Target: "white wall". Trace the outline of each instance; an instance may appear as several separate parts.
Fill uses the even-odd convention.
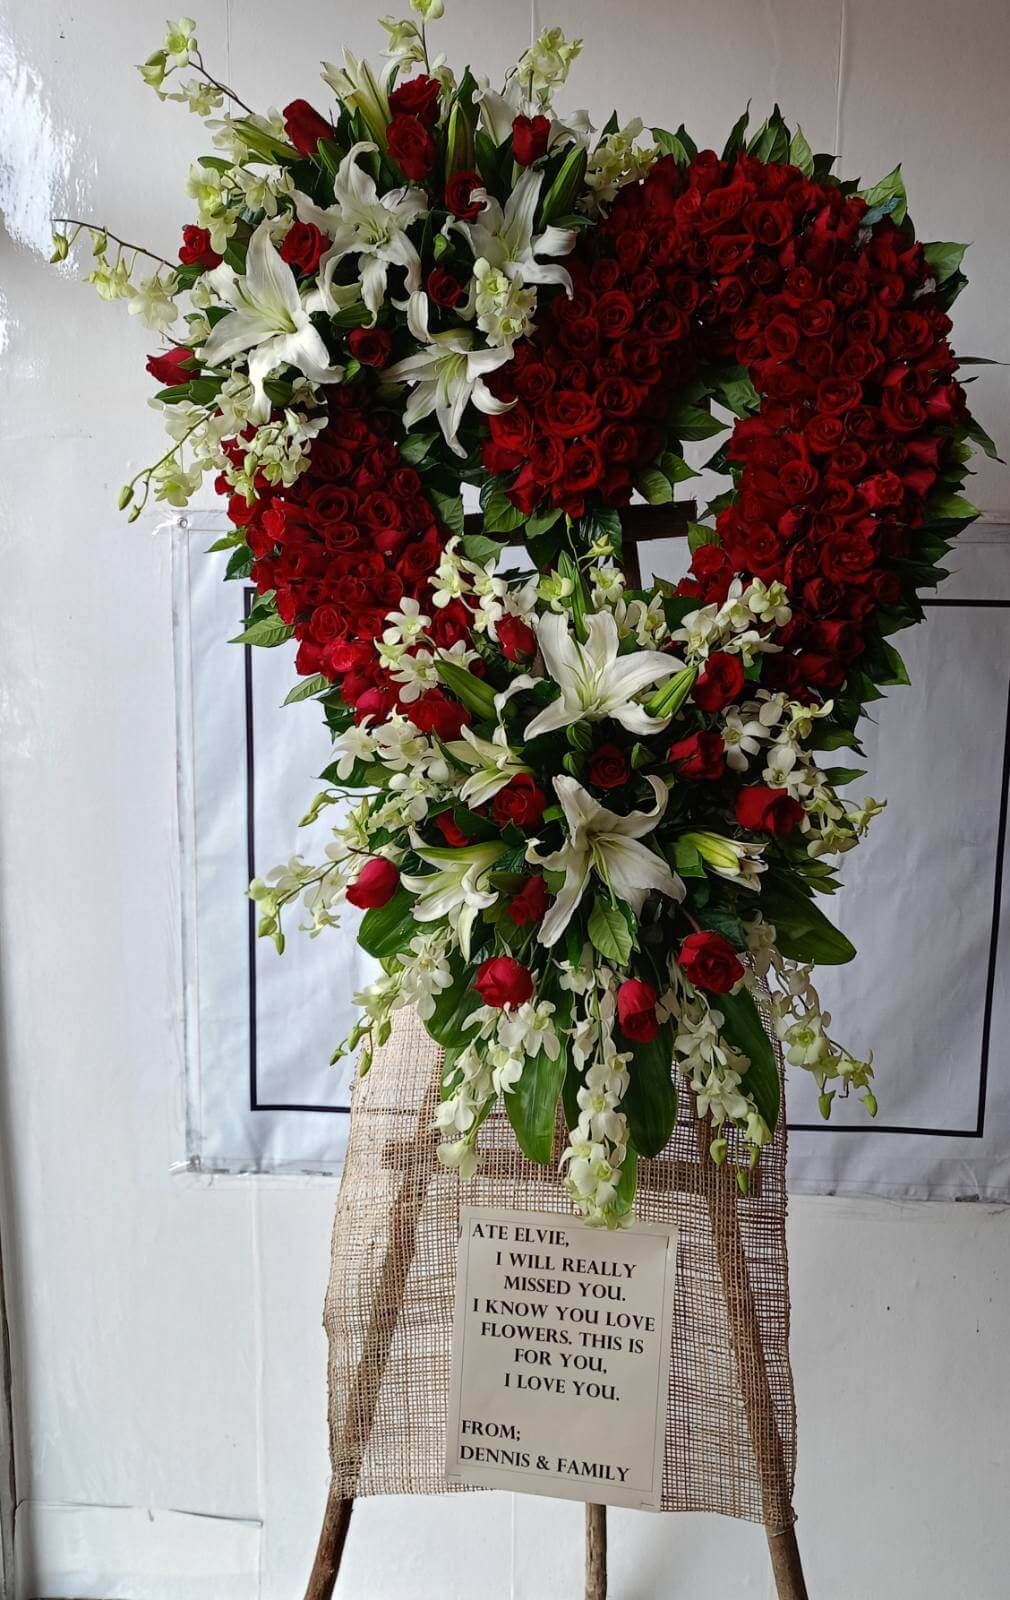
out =
[[[115,488],[155,451],[160,423],[145,407],[144,332],[45,261],[49,213],[88,214],[169,251],[188,212],[181,183],[201,130],[179,107],[160,107],[131,69],[161,38],[163,0],[9,0],[0,32],[0,196],[11,237],[4,245],[0,529],[3,635],[0,849],[4,1175],[16,1367],[22,1594],[158,1600],[290,1600],[300,1594],[326,1491],[324,1347],[320,1324],[333,1186],[170,1178],[181,1145],[180,1016],[169,544],[152,516],[130,530],[114,511]],[[817,1600],[996,1600],[1005,1593],[1010,1538],[1003,1501],[1010,1454],[1005,1332],[1010,1311],[1010,1215],[983,1207],[799,1200],[792,1207],[794,1350],[800,1415],[799,1534]],[[749,95],[760,116],[776,97],[817,148],[840,147],[846,172],[875,178],[903,158],[915,217],[925,236],[972,240],[971,287],[957,307],[960,351],[1009,356],[1007,283],[1010,20],[1002,0],[650,0],[561,0],[541,16],[588,38],[572,101],[673,126],[683,117],[701,141],[719,142]],[[340,1593],[361,1600],[580,1594],[580,1508],[546,1501],[477,1496],[438,1502],[374,1502],[356,1511]],[[348,1],[203,0],[200,35],[206,55],[249,100],[265,105],[316,94],[316,58],[378,48],[370,7]],[[735,1600],[770,1594],[761,1530],[719,1521],[613,1513],[614,1600]],[[531,8],[505,0],[449,0],[445,48],[496,73],[528,42]],[[992,433],[1010,441],[1005,373],[984,368],[975,407]],[[976,494],[991,515],[1010,507],[1005,474],[986,463]]]

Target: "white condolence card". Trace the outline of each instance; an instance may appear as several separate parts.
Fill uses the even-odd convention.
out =
[[[645,1223],[614,1231],[592,1229],[570,1216],[463,1206],[461,1218],[445,1469],[451,1482],[638,1508],[659,1509],[663,1470],[677,1237],[676,1227]]]

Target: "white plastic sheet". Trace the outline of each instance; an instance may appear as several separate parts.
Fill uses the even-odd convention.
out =
[[[888,809],[842,867],[845,888],[824,909],[854,939],[860,954],[848,968],[822,969],[818,979],[839,1036],[856,1051],[875,1050],[880,1113],[871,1123],[858,1103],[838,1103],[829,1125],[819,1119],[813,1082],[801,1070],[790,1073],[791,1185],[795,1191],[1002,1199],[1010,1197],[1010,1064],[1005,1043],[1010,1015],[1004,876],[1010,739],[1010,537],[995,527],[967,535],[950,561],[955,573],[928,606],[927,622],[898,638],[913,686],[891,690],[862,728],[869,772],[847,792],[888,799]],[[346,1142],[348,1064],[331,1069],[328,1058],[353,1021],[352,994],[371,976],[372,964],[356,947],[353,922],[310,941],[291,916],[286,954],[257,939],[245,884],[298,849],[320,850],[326,822],[300,836],[296,825],[317,789],[328,746],[318,711],[311,703],[280,708],[293,678],[290,649],[249,650],[224,642],[240,628],[247,586],[220,583],[221,559],[200,554],[226,525],[219,513],[198,513],[177,539],[176,625],[179,693],[190,1163],[212,1170],[337,1172]],[[684,567],[684,545],[646,547],[642,564],[673,577]]]

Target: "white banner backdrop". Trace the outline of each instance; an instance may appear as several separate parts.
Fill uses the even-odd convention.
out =
[[[823,907],[856,943],[860,955],[849,967],[820,971],[820,989],[835,1018],[834,1032],[855,1051],[875,1050],[880,1113],[871,1123],[858,1103],[837,1102],[830,1124],[819,1119],[813,1083],[803,1071],[790,1073],[790,1186],[797,1192],[875,1193],[911,1197],[1010,1198],[1010,1070],[1005,1043],[1010,1015],[1003,878],[1010,768],[1010,540],[1006,529],[982,529],[961,540],[950,580],[928,606],[927,622],[898,639],[913,685],[892,691],[863,726],[867,774],[849,790],[890,801],[865,842],[843,862],[844,889]],[[300,849],[311,858],[320,851],[326,823],[300,833],[296,825],[318,788],[328,743],[313,705],[281,706],[294,680],[290,649],[252,650],[229,645],[252,595],[247,585],[220,582],[222,559],[200,554],[226,526],[220,512],[192,513],[176,539],[176,624],[187,1024],[188,1162],[207,1170],[334,1173],[340,1169],[346,1139],[349,1063],[331,1069],[328,1058],[353,1021],[352,996],[374,969],[355,944],[353,922],[310,941],[291,916],[285,955],[255,937],[255,912],[243,893],[247,882]],[[685,546],[646,546],[642,564],[672,578],[683,568]]]

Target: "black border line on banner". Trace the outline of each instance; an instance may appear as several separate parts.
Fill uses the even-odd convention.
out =
[[[865,1124],[788,1123],[789,1132],[868,1135],[883,1134],[970,1139],[984,1137],[992,1025],[998,957],[1004,865],[1010,795],[1010,683],[1008,679],[1007,708],[1004,733],[990,931],[983,1016],[976,1125],[971,1129],[919,1127],[870,1123]],[[266,1103],[258,1099],[258,1034],[256,956],[258,939],[256,906],[250,899],[248,906],[249,1028],[249,1082],[251,1111],[349,1114],[349,1107],[314,1103]],[[244,682],[246,755],[246,818],[247,874],[250,881],[255,875],[255,745],[252,646],[245,646]],[[948,608],[1010,610],[1010,600],[937,598],[922,601],[923,609]],[[256,589],[247,585],[243,592],[243,620],[247,619]]]

